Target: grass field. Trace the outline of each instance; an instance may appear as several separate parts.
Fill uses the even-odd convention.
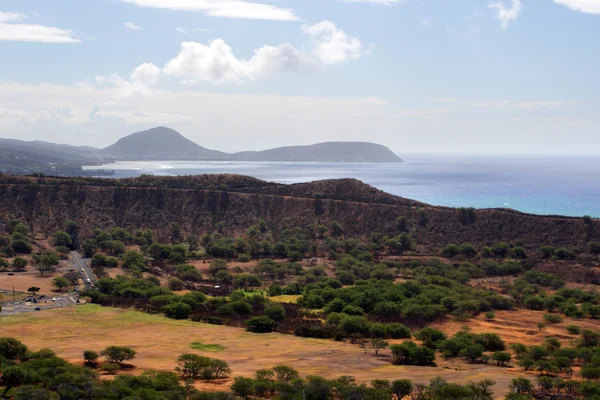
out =
[[[285,303],[294,303],[294,305],[301,296],[299,295],[279,295],[281,296],[277,296],[269,297],[269,301],[270,300],[274,302]]]
[[[0,323],[0,335],[14,337],[22,341],[32,349],[51,348],[60,356],[74,362],[81,363],[83,350],[101,350],[110,345],[132,346],[138,354],[133,363],[139,370],[152,369],[173,370],[177,356],[183,353],[191,352],[225,360],[229,363],[235,376],[252,376],[256,370],[282,364],[287,364],[299,370],[302,375],[316,374],[331,378],[347,375],[353,376],[360,382],[368,382],[374,379],[411,379],[417,382],[428,382],[432,377],[441,376],[453,382],[466,382],[488,378],[496,381],[495,391],[499,398],[507,392],[510,380],[520,374],[510,370],[488,365],[467,365],[461,362],[446,362],[440,359],[438,367],[391,366],[388,351],[377,357],[353,345],[327,340],[308,339],[274,333],[270,334],[253,334],[238,328],[167,319],[161,316],[119,309],[105,308],[95,305],[80,306],[1,318]]]
[[[190,344],[190,348],[197,350],[207,352],[218,352],[222,351],[226,349],[225,347],[218,344],[204,344],[200,342],[194,342]]]

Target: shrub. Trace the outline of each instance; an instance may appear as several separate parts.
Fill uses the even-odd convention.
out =
[[[110,375],[113,375],[122,368],[119,366],[121,365],[108,363],[109,364],[106,364],[102,365],[101,370],[105,372]]]
[[[16,257],[13,261],[13,268],[17,271],[21,271],[25,270],[26,266],[28,265],[28,261],[24,258],[20,257]]]
[[[504,366],[508,363],[509,363],[512,357],[509,353],[505,352],[496,352],[492,355],[492,359],[500,366]]]
[[[557,259],[562,260],[571,260],[575,258],[577,254],[573,251],[565,248],[559,248],[555,250],[554,255]]]
[[[360,316],[349,316],[345,315],[341,320],[337,328],[346,336],[358,335],[362,335],[366,336],[370,334],[371,322],[367,318]]]
[[[84,359],[86,364],[91,365],[95,365],[99,357],[99,355],[96,351],[87,350],[83,352],[83,357]]]
[[[548,314],[548,313],[543,316],[545,322],[553,324],[561,323],[563,320],[563,318],[558,314]]]
[[[415,337],[423,342],[424,346],[432,349],[436,349],[436,344],[441,341],[446,339],[446,335],[442,332],[434,328],[426,327],[421,330],[415,334]]]
[[[271,319],[275,321],[280,321],[284,320],[286,316],[286,312],[284,307],[282,305],[278,304],[272,304],[265,308],[265,315]]]
[[[396,339],[407,338],[411,338],[411,333],[410,329],[406,326],[402,324],[398,323],[391,323],[387,325],[387,328],[388,334],[391,338]]]
[[[274,320],[266,316],[258,316],[252,318],[245,322],[248,331],[256,333],[267,333],[271,332],[276,328],[277,324]]]
[[[173,319],[180,320],[187,319],[192,311],[192,307],[189,305],[180,301],[176,301],[178,302],[171,303],[165,306],[163,310],[166,317]]]
[[[247,263],[251,261],[252,259],[250,255],[248,254],[241,254],[239,255],[238,256],[237,261],[243,263]]]
[[[170,277],[168,280],[168,285],[167,283],[168,288],[174,291],[180,291],[184,289],[184,283],[181,279],[174,277]]]
[[[566,327],[566,329],[567,331],[572,334],[579,334],[581,330],[580,326],[572,324],[571,324]]]
[[[454,244],[450,244],[442,249],[441,254],[444,257],[451,258],[455,257],[460,253],[460,249],[458,246]]]
[[[435,352],[429,348],[417,346],[414,342],[406,342],[399,345],[392,345],[390,348],[392,352],[392,363],[399,365],[432,365],[435,359]]]

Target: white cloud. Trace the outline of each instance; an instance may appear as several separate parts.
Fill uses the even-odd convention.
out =
[[[233,83],[264,78],[269,75],[287,72],[306,72],[312,68],[312,61],[307,55],[288,44],[284,44],[277,46],[270,46],[266,45],[254,51],[253,57],[248,60],[237,58],[230,47],[221,39],[215,39],[207,45],[195,42],[186,42],[182,43],[181,51],[177,57],[167,63],[163,70],[166,75],[191,84],[202,82],[219,83]]]
[[[186,28],[182,27],[176,27],[175,30],[179,33],[184,34],[188,34],[189,32],[190,31]]]
[[[532,111],[537,110],[541,111],[554,109],[565,106],[573,105],[574,103],[550,100],[530,101],[521,101],[499,100],[485,100],[471,103],[470,106],[478,108],[508,109],[510,108],[515,109],[528,110]]]
[[[298,19],[293,10],[282,8],[269,4],[250,2],[243,0],[121,0],[121,1],[143,7],[175,10],[182,11],[191,11],[204,12],[210,16],[250,19],[278,20],[285,21],[294,21]]]
[[[26,18],[26,15],[21,13],[9,12],[4,12],[0,11],[0,23],[13,22],[22,20]]]
[[[147,96],[152,95],[151,87],[155,85],[160,77],[162,71],[158,67],[151,63],[145,63],[134,69],[134,70],[127,81],[116,74],[106,77],[100,76],[95,78],[96,83],[101,85],[106,83],[111,84],[116,87],[118,91],[117,95],[121,97],[127,97],[139,93]]]
[[[250,59],[239,58],[234,54],[232,48],[222,39],[218,38],[206,44],[195,42],[183,42],[178,55],[167,63],[162,70],[162,74],[186,84],[210,83],[215,84],[236,83],[259,80],[271,76],[286,73],[308,73],[320,68],[351,60],[355,60],[361,57],[363,48],[360,40],[348,36],[328,20],[312,26],[303,26],[302,31],[311,38],[313,46],[312,50],[306,51],[285,43],[276,46],[265,45],[255,50],[253,55]],[[100,84],[109,83],[117,87],[121,96],[137,94],[150,94],[150,88],[156,84],[161,74],[160,68],[148,63],[136,68],[128,81],[115,74],[109,77],[100,77],[95,80]]]
[[[363,46],[359,39],[348,37],[345,32],[338,28],[330,21],[325,20],[317,24],[311,26],[307,25],[302,25],[302,31],[311,37],[315,43],[315,47],[314,54],[326,65],[330,65],[350,60],[355,60],[361,57]]]
[[[374,4],[391,5],[396,4],[404,0],[341,0],[342,2],[349,3],[370,3]]]
[[[128,29],[132,30],[143,31],[143,28],[142,28],[134,23],[132,22],[126,22],[121,24]]]
[[[576,11],[593,14],[600,14],[600,0],[554,0],[555,3],[568,7]]]
[[[27,18],[26,14],[11,12],[0,12],[0,41],[18,41],[31,42],[54,43],[79,43],[82,41],[77,39],[72,31],[58,28],[35,24],[29,24],[15,23],[23,20]]]
[[[494,2],[488,6],[496,12],[496,17],[501,23],[502,29],[506,29],[509,23],[517,19],[521,14],[523,9],[522,0],[511,0],[511,5],[507,6],[503,1]]]

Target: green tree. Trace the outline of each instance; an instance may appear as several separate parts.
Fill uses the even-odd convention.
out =
[[[83,352],[83,356],[84,360],[87,365],[96,365],[99,355],[96,351],[87,350]]]
[[[25,270],[26,266],[28,265],[28,261],[24,258],[20,257],[17,257],[13,259],[13,268],[17,271],[21,271]]]
[[[121,366],[124,361],[128,361],[134,359],[137,353],[136,351],[128,347],[118,346],[110,346],[100,352],[100,355],[108,359],[109,362],[114,363]]]
[[[496,352],[492,355],[492,359],[500,366],[504,366],[508,363],[509,363],[512,357],[509,353],[505,352]]]
[[[273,371],[275,372],[277,380],[283,382],[290,382],[295,379],[299,378],[299,372],[294,369],[288,366],[282,365],[277,366],[273,367]]]
[[[211,363],[211,359],[207,357],[200,356],[195,354],[181,354],[177,359],[176,363],[177,363],[176,371],[181,374],[184,379],[189,379],[196,380],[200,378],[203,371],[209,367]]]
[[[527,394],[532,392],[533,390],[533,386],[530,380],[520,377],[522,378],[516,378],[511,381],[511,383],[510,387],[512,391],[518,394]]]
[[[63,289],[69,287],[70,283],[68,279],[62,276],[60,276],[53,278],[52,283],[52,284],[58,291],[62,291]]]
[[[0,338],[0,359],[4,359],[12,361],[18,360],[22,360],[26,357],[28,350],[26,346],[22,343],[16,339],[8,337]]]
[[[250,395],[254,393],[254,380],[250,378],[240,377],[235,377],[234,382],[231,387],[232,390],[235,395],[240,397],[244,399],[248,398]]]
[[[72,239],[70,235],[67,232],[63,231],[57,231],[53,236],[53,243],[55,247],[70,247],[72,244]]]
[[[22,384],[26,381],[27,377],[27,371],[20,367],[16,366],[10,366],[3,369],[2,374],[2,381],[6,387],[1,397],[5,397],[11,389]]]
[[[281,304],[277,304],[273,303],[274,304],[271,304],[265,308],[265,315],[271,319],[275,321],[282,321],[286,318],[286,313],[285,309]]]
[[[134,250],[130,250],[125,253],[122,257],[122,267],[126,269],[137,268],[141,270],[145,270],[145,259],[142,253]]]
[[[475,363],[479,360],[480,360],[483,355],[484,347],[480,345],[474,344],[476,345],[471,345],[461,350],[459,354],[463,357],[467,359],[470,363]]]
[[[411,394],[413,390],[413,385],[411,381],[404,379],[399,379],[401,380],[396,380],[391,383],[391,390],[390,388],[391,393],[395,395],[397,399],[402,399],[407,396]]]
[[[376,338],[371,340],[370,345],[373,350],[375,355],[378,355],[380,351],[388,347],[389,343],[388,342],[381,339]]]
[[[209,272],[214,278],[218,272],[222,271],[226,271],[228,270],[228,266],[226,261],[221,259],[213,259],[209,267]]]
[[[56,267],[59,263],[59,257],[55,252],[51,251],[44,251],[41,255],[40,260],[36,267],[42,277],[43,277],[45,272],[54,272],[56,269]]]
[[[36,294],[36,293],[40,292],[41,289],[38,287],[33,286],[29,288],[28,289],[28,293],[31,293],[34,297]]]

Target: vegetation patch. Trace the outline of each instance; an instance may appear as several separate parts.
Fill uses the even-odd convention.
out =
[[[220,352],[226,349],[227,348],[223,346],[218,344],[204,344],[201,342],[192,342],[190,345],[191,348],[197,350],[201,351],[214,352]]]

